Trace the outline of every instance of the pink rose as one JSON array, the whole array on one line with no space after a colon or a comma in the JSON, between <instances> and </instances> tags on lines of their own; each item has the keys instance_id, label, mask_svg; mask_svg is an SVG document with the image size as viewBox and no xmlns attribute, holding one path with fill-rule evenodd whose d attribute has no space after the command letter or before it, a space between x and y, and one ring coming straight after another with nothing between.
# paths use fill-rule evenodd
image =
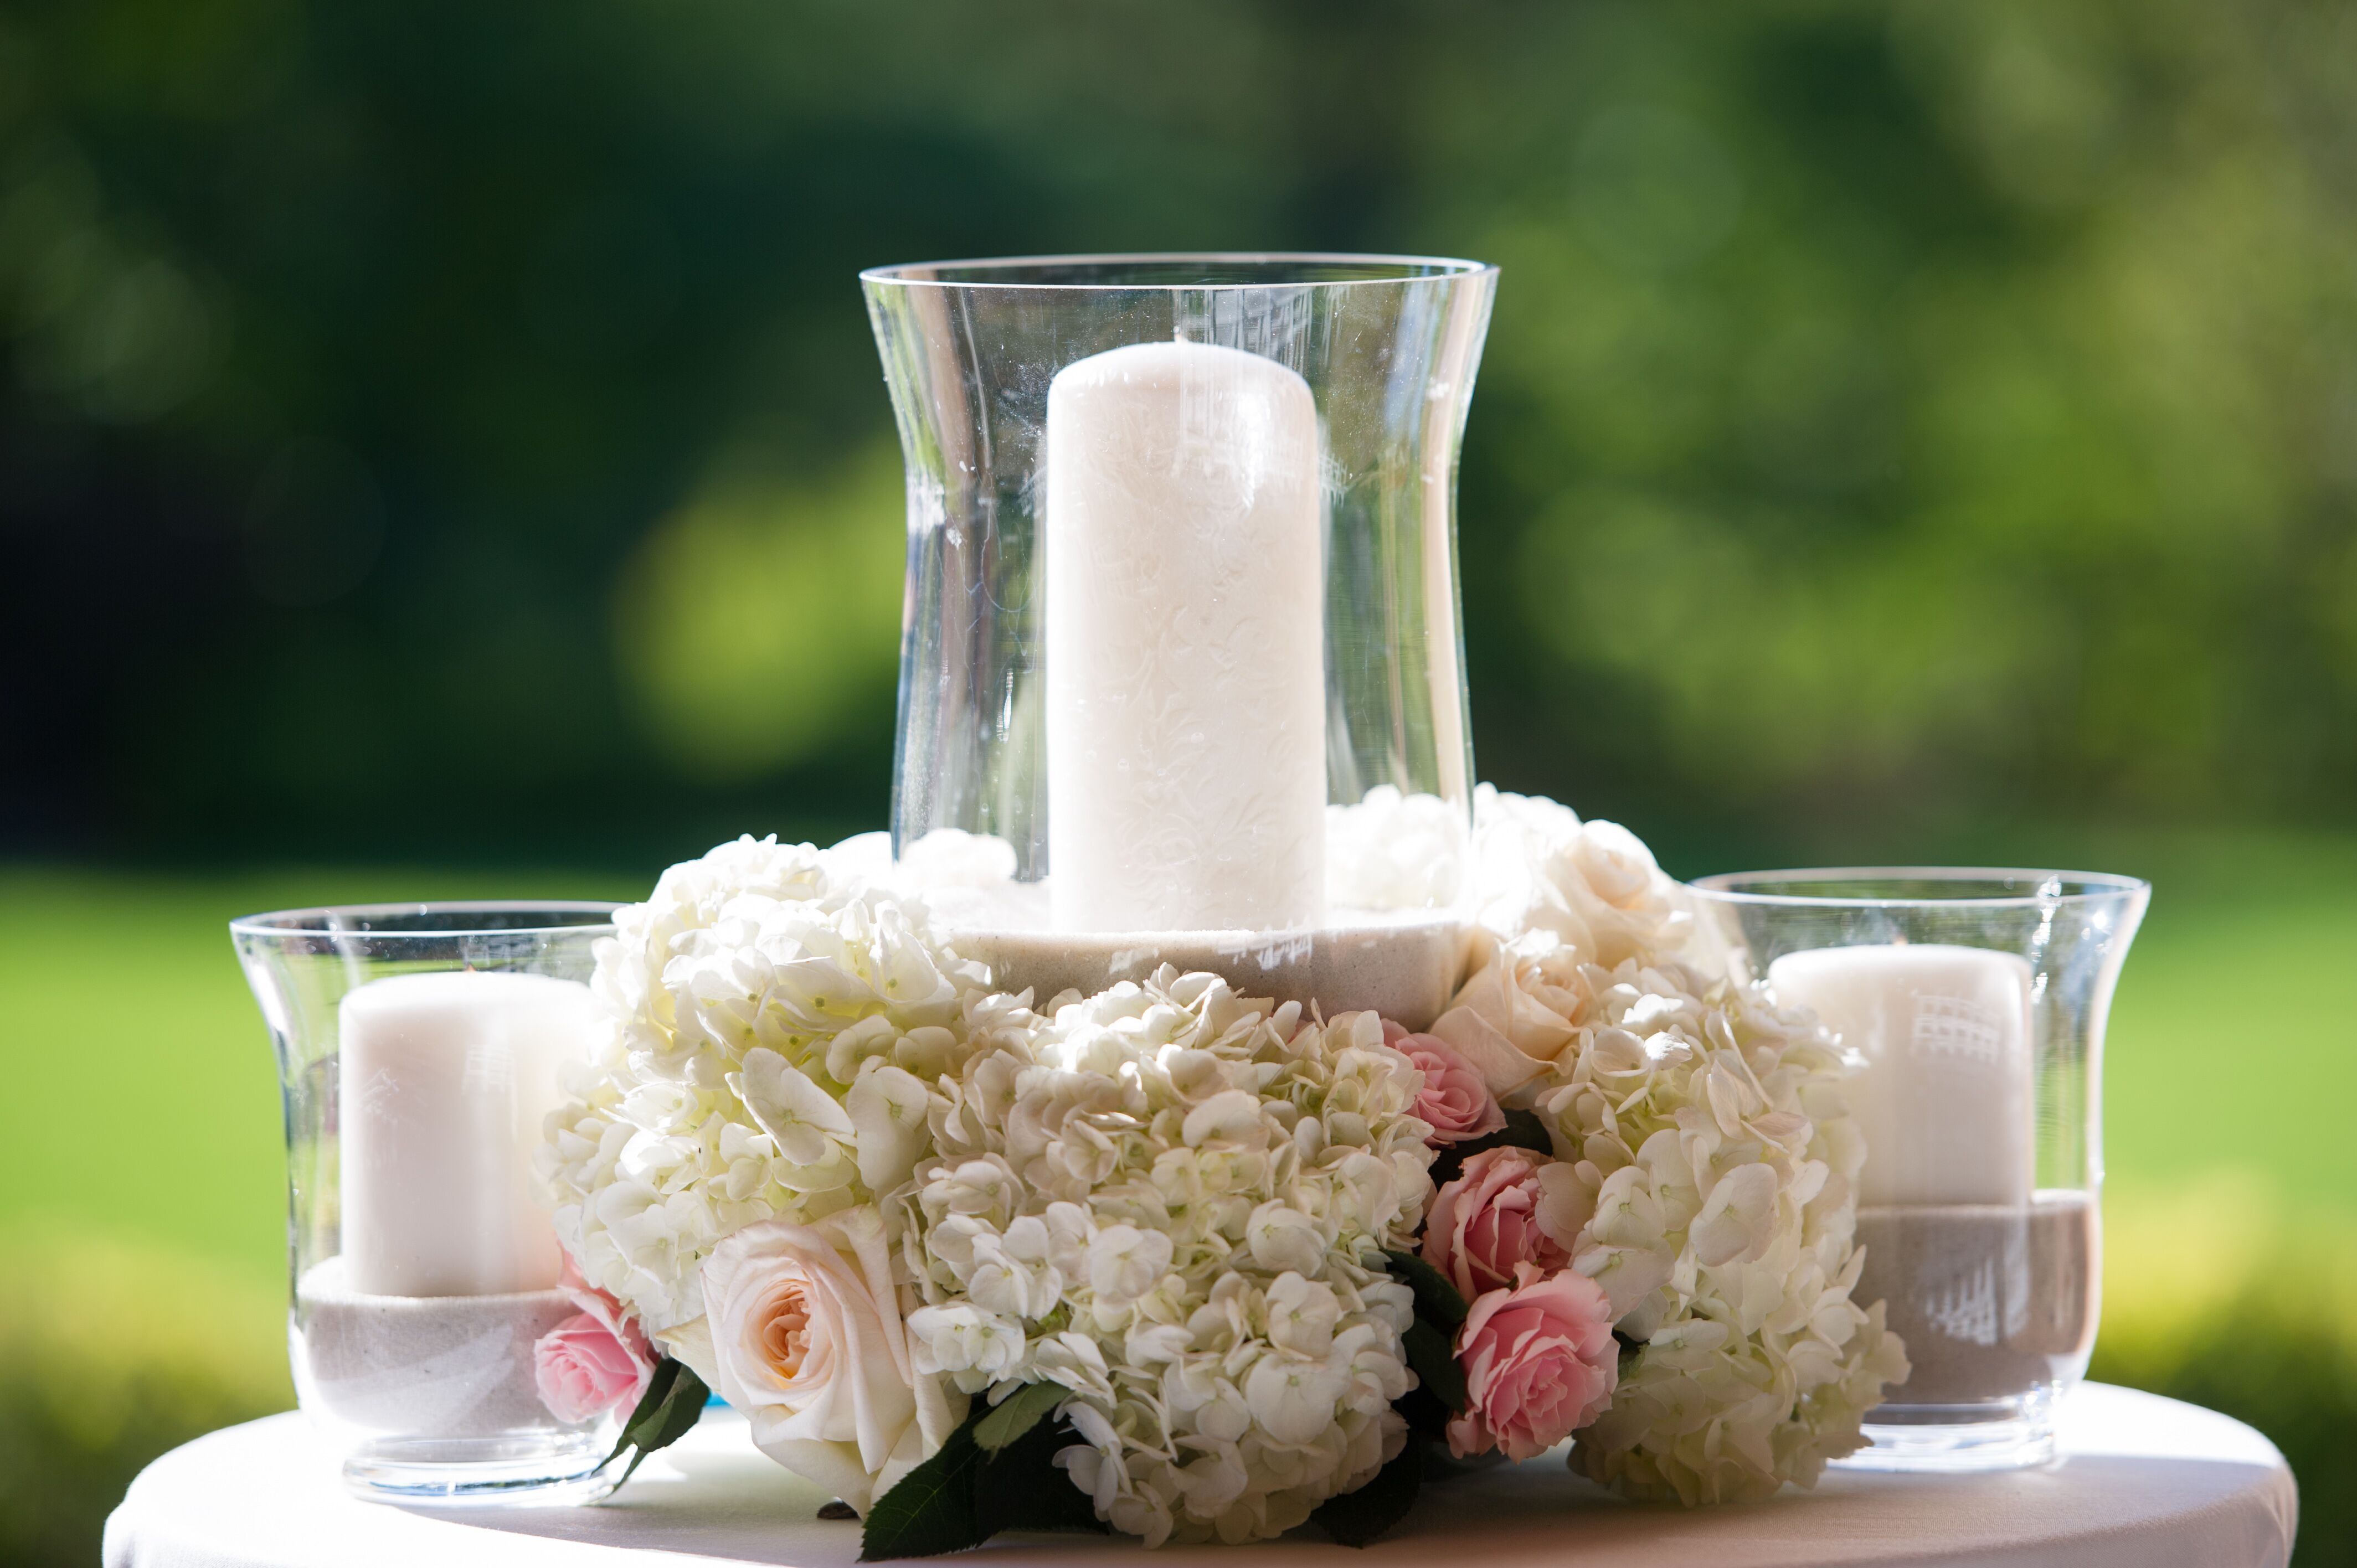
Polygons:
<instances>
[{"instance_id":1,"label":"pink rose","mask_svg":"<svg viewBox=\"0 0 2357 1568\"><path fill-rule=\"evenodd\" d=\"M1449 1046L1433 1035L1410 1033L1402 1026L1387 1020L1383 1023L1385 1043L1405 1055L1425 1076L1413 1112L1434 1129L1426 1141L1437 1146L1480 1137L1504 1128L1504 1112L1476 1068Z\"/></svg>"},{"instance_id":2,"label":"pink rose","mask_svg":"<svg viewBox=\"0 0 2357 1568\"><path fill-rule=\"evenodd\" d=\"M1493 1290L1475 1300L1457 1339L1457 1359L1466 1376L1469 1405L1447 1428L1452 1454L1464 1458L1498 1447L1515 1461L1534 1457L1595 1420L1609 1405L1617 1382L1618 1355L1608 1299L1597 1283L1569 1269L1546 1276L1528 1262L1518 1266L1514 1288Z\"/></svg>"},{"instance_id":3,"label":"pink rose","mask_svg":"<svg viewBox=\"0 0 2357 1568\"><path fill-rule=\"evenodd\" d=\"M535 1343L533 1353L536 1385L542 1401L558 1420L569 1423L587 1422L611 1411L629 1412L643 1394L657 1362L640 1326L612 1296L587 1284L567 1254L559 1285L582 1312L558 1324Z\"/></svg>"},{"instance_id":4,"label":"pink rose","mask_svg":"<svg viewBox=\"0 0 2357 1568\"><path fill-rule=\"evenodd\" d=\"M1512 1283L1519 1264L1536 1264L1543 1273L1566 1268L1580 1227L1583 1193L1574 1168L1531 1150L1510 1145L1483 1151L1466 1159L1460 1176L1441 1187L1430 1212L1422 1249L1423 1257L1447 1276L1467 1300Z\"/></svg>"}]
</instances>

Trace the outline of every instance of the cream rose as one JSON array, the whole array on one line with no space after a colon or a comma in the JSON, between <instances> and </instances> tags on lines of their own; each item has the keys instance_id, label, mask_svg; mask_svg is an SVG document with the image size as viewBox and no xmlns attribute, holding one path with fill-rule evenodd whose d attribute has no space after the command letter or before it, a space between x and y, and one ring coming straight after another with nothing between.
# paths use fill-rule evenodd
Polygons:
<instances>
[{"instance_id":1,"label":"cream rose","mask_svg":"<svg viewBox=\"0 0 2357 1568\"><path fill-rule=\"evenodd\" d=\"M1577 1022L1593 996L1577 950L1548 931L1531 931L1501 945L1468 978L1429 1031L1475 1067L1492 1093L1503 1098L1540 1077L1579 1033Z\"/></svg>"},{"instance_id":2,"label":"cream rose","mask_svg":"<svg viewBox=\"0 0 2357 1568\"><path fill-rule=\"evenodd\" d=\"M750 1418L755 1445L781 1465L829 1489L861 1513L912 1467L931 1455L963 1417L966 1402L938 1377L915 1371L902 1321L883 1222L873 1208L859 1205L802 1226L771 1220L748 1226L721 1241L701 1267L719 1393Z\"/></svg>"},{"instance_id":3,"label":"cream rose","mask_svg":"<svg viewBox=\"0 0 2357 1568\"><path fill-rule=\"evenodd\" d=\"M1611 969L1624 960L1677 947L1691 928L1691 917L1680 907L1674 884L1663 874L1641 841L1616 823L1586 822L1555 802L1499 792L1484 785L1475 791L1476 903L1480 925L1500 940L1535 931L1550 931L1584 960Z\"/></svg>"}]
</instances>

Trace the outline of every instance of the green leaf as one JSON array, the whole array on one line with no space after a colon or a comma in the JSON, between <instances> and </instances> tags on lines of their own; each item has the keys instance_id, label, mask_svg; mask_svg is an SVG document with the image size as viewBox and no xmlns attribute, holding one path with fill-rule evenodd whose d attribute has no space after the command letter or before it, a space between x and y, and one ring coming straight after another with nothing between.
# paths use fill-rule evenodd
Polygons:
<instances>
[{"instance_id":1,"label":"green leaf","mask_svg":"<svg viewBox=\"0 0 2357 1568\"><path fill-rule=\"evenodd\" d=\"M1542 1118L1529 1110L1510 1110L1505 1112L1506 1124L1501 1131L1438 1149L1430 1172L1436 1189L1460 1176L1465 1161L1474 1155L1502 1146L1524 1148L1553 1156L1553 1144Z\"/></svg>"},{"instance_id":2,"label":"green leaf","mask_svg":"<svg viewBox=\"0 0 2357 1568\"><path fill-rule=\"evenodd\" d=\"M1024 1398L1028 1389L994 1410L976 1409L949 1437L941 1451L910 1471L870 1509L863 1534L861 1562L938 1555L976 1546L1001 1530L1082 1530L1102 1532L1107 1528L1095 1518L1092 1501L1053 1463L1058 1451L1079 1441L1066 1422L1043 1420L1044 1410L1035 1412L996 1453L986 1450L977 1438L983 1426Z\"/></svg>"},{"instance_id":3,"label":"green leaf","mask_svg":"<svg viewBox=\"0 0 2357 1568\"><path fill-rule=\"evenodd\" d=\"M608 1464L619 1457L626 1449L636 1450L620 1480L627 1481L646 1456L674 1443L696 1424L709 1399L709 1390L694 1371L675 1359L666 1358L659 1363L642 1396L625 1423Z\"/></svg>"},{"instance_id":4,"label":"green leaf","mask_svg":"<svg viewBox=\"0 0 2357 1568\"><path fill-rule=\"evenodd\" d=\"M1453 1331L1465 1318L1469 1307L1450 1281L1430 1263L1415 1254L1401 1251L1385 1251L1390 1272L1413 1288L1417 1314L1445 1330Z\"/></svg>"},{"instance_id":5,"label":"green leaf","mask_svg":"<svg viewBox=\"0 0 2357 1568\"><path fill-rule=\"evenodd\" d=\"M1062 1384L1045 1380L1025 1385L982 1417L974 1426L974 1441L986 1452L994 1454L1007 1447L1056 1409L1071 1393Z\"/></svg>"},{"instance_id":6,"label":"green leaf","mask_svg":"<svg viewBox=\"0 0 2357 1568\"><path fill-rule=\"evenodd\" d=\"M1411 1324L1402 1339L1410 1368L1415 1372L1422 1385L1452 1412L1459 1412L1467 1406L1468 1391L1463 1373L1454 1357L1450 1339L1421 1316Z\"/></svg>"},{"instance_id":7,"label":"green leaf","mask_svg":"<svg viewBox=\"0 0 2357 1568\"><path fill-rule=\"evenodd\" d=\"M868 1562L936 1555L979 1545L990 1534L976 1519L974 1505L976 1477L985 1457L973 1434L983 1414L977 1411L952 1433L936 1454L909 1472L870 1508L863 1530L860 1561Z\"/></svg>"},{"instance_id":8,"label":"green leaf","mask_svg":"<svg viewBox=\"0 0 2357 1568\"><path fill-rule=\"evenodd\" d=\"M635 1443L641 1433L652 1431L658 1413L669 1398L683 1364L666 1357L659 1362L639 1401L625 1422L616 1445L606 1460L609 1464Z\"/></svg>"},{"instance_id":9,"label":"green leaf","mask_svg":"<svg viewBox=\"0 0 2357 1568\"><path fill-rule=\"evenodd\" d=\"M1544 1120L1535 1112L1523 1108L1505 1112L1506 1127L1495 1135L1501 1145L1517 1146L1554 1155L1554 1142L1547 1132Z\"/></svg>"},{"instance_id":10,"label":"green leaf","mask_svg":"<svg viewBox=\"0 0 2357 1568\"><path fill-rule=\"evenodd\" d=\"M1454 1413L1428 1389L1420 1383L1394 1402L1394 1408L1407 1423L1410 1433L1416 1438L1445 1445L1447 1428Z\"/></svg>"},{"instance_id":11,"label":"green leaf","mask_svg":"<svg viewBox=\"0 0 2357 1568\"><path fill-rule=\"evenodd\" d=\"M1421 1487L1422 1460L1415 1443L1410 1442L1361 1488L1327 1499L1310 1516L1339 1544L1363 1549L1398 1524L1411 1509Z\"/></svg>"},{"instance_id":12,"label":"green leaf","mask_svg":"<svg viewBox=\"0 0 2357 1568\"><path fill-rule=\"evenodd\" d=\"M1054 1461L1059 1451L1081 1442L1068 1422L1039 1421L1007 1448L987 1457L975 1480L974 1503L976 1520L986 1534L1004 1530L1107 1531L1109 1528L1096 1517L1093 1502Z\"/></svg>"}]
</instances>

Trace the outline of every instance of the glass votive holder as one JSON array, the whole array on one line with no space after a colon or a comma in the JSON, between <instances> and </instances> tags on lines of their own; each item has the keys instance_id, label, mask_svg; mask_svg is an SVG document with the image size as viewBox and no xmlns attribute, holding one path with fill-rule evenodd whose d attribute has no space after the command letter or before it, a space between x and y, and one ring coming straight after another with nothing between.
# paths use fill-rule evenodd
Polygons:
<instances>
[{"instance_id":1,"label":"glass votive holder","mask_svg":"<svg viewBox=\"0 0 2357 1568\"><path fill-rule=\"evenodd\" d=\"M1694 883L1703 941L1725 943L1736 972L1764 979L1780 1004L1808 1008L1838 1035L1855 1067L1846 1095L1866 1150L1857 1195L1857 1236L1866 1255L1854 1299L1886 1302L1889 1326L1903 1337L1912 1371L1865 1421L1870 1445L1844 1463L1861 1467L1921 1470L2007 1468L2051 1457L2057 1401L2084 1376L2100 1306L2101 1048L2114 987L2151 890L2134 877L2035 870L1867 867L1716 875Z\"/></svg>"},{"instance_id":2,"label":"glass votive holder","mask_svg":"<svg viewBox=\"0 0 2357 1568\"><path fill-rule=\"evenodd\" d=\"M562 1256L533 1163L566 1063L588 1051L595 942L612 933L610 903L455 903L308 909L249 916L230 923L235 946L271 1035L280 1069L288 1165L292 1371L303 1412L340 1450L346 1481L360 1495L405 1502L575 1502L603 1495L626 1403L583 1416L570 1395L561 1414L543 1398L534 1348L556 1328L579 1333L583 1304L560 1285Z\"/></svg>"}]
</instances>

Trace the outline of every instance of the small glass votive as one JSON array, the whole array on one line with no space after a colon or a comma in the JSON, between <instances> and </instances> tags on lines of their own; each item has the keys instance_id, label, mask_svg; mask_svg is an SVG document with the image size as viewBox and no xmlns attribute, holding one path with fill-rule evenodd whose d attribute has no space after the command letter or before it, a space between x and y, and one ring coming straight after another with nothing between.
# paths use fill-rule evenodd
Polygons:
<instances>
[{"instance_id":1,"label":"small glass votive","mask_svg":"<svg viewBox=\"0 0 2357 1568\"><path fill-rule=\"evenodd\" d=\"M568 1502L600 1497L614 1482L607 1464L627 1408L567 1421L544 1402L534 1363L537 1342L583 1310L559 1285L563 1258L533 1167L545 1116L558 1105L563 1067L589 1048L594 943L613 932L609 903L456 903L296 910L232 920L233 941L273 1039L280 1070L288 1160L292 1371L302 1410L340 1448L346 1482L361 1496L409 1502Z\"/></svg>"},{"instance_id":2,"label":"small glass votive","mask_svg":"<svg viewBox=\"0 0 2357 1568\"><path fill-rule=\"evenodd\" d=\"M2100 1305L2101 1047L2114 987L2151 890L2136 878L2030 869L1866 868L1726 875L1695 882L1703 942L1724 942L1736 972L1765 980L1780 1004L1808 1007L1839 1036L1857 1065L1846 1094L1867 1148L1857 1197L1857 1237L1866 1255L1854 1299L1886 1302L1889 1326L1904 1339L1912 1372L1865 1422L1871 1445L1843 1462L1857 1467L1917 1470L1996 1469L2041 1463L2053 1455L2056 1402L2084 1376Z\"/></svg>"}]
</instances>

